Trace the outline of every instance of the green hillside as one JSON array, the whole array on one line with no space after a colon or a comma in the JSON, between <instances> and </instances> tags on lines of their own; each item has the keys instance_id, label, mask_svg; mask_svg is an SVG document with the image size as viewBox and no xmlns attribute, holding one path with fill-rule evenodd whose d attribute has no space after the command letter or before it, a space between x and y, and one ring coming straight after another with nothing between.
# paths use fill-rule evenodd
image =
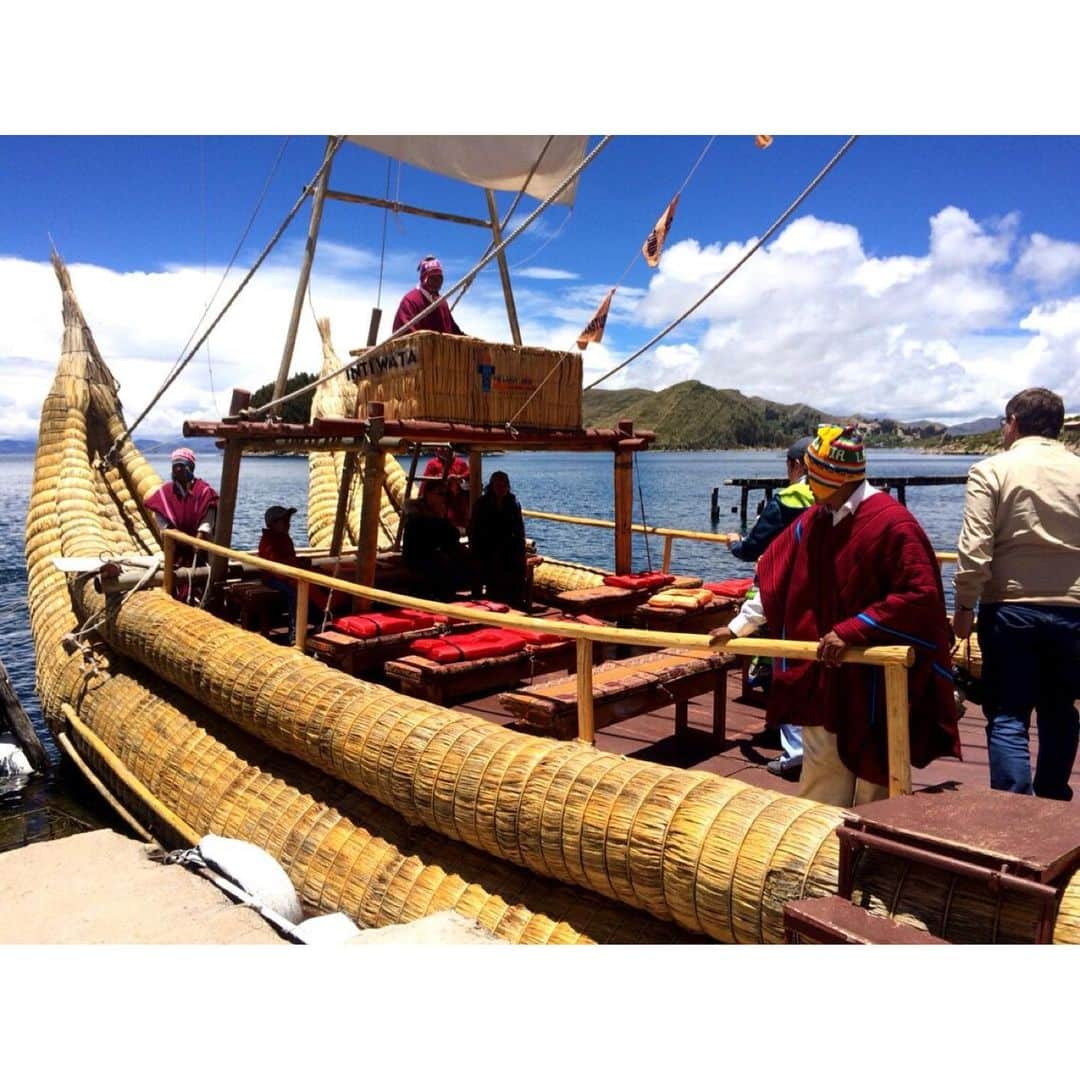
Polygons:
<instances>
[{"instance_id":1,"label":"green hillside","mask_svg":"<svg viewBox=\"0 0 1080 1080\"><path fill-rule=\"evenodd\" d=\"M691 379L660 391L633 389L611 391L598 389L586 391L583 396L583 414L585 426L612 427L622 418L632 419L636 426L655 431L657 435L656 447L670 449L718 449L786 446L802 436L812 434L817 424L827 419L824 413L802 404L785 405L757 397L748 397L734 389L716 389Z\"/></svg>"}]
</instances>

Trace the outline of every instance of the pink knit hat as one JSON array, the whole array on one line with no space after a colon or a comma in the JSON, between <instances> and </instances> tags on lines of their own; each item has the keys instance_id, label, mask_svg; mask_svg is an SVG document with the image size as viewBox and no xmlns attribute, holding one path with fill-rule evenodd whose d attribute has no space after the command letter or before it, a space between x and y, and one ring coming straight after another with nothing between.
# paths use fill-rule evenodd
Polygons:
<instances>
[{"instance_id":1,"label":"pink knit hat","mask_svg":"<svg viewBox=\"0 0 1080 1080\"><path fill-rule=\"evenodd\" d=\"M419 274L420 283L423 284L425 280L430 274L434 273L443 274L443 269L439 260L434 255L428 255L423 258L417 267Z\"/></svg>"},{"instance_id":2,"label":"pink knit hat","mask_svg":"<svg viewBox=\"0 0 1080 1080\"><path fill-rule=\"evenodd\" d=\"M196 455L190 448L182 447L173 451L171 455L171 464L184 463L194 470L196 462Z\"/></svg>"}]
</instances>

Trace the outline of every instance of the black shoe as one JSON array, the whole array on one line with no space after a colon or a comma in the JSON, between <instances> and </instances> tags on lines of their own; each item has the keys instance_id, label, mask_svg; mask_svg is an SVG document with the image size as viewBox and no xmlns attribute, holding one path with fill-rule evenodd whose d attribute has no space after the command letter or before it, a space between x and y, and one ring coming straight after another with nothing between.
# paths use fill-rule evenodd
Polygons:
<instances>
[{"instance_id":1,"label":"black shoe","mask_svg":"<svg viewBox=\"0 0 1080 1080\"><path fill-rule=\"evenodd\" d=\"M757 746L769 749L782 749L779 728L765 728L764 730L754 735L752 738L753 743Z\"/></svg>"},{"instance_id":2,"label":"black shoe","mask_svg":"<svg viewBox=\"0 0 1080 1080\"><path fill-rule=\"evenodd\" d=\"M766 767L768 772L774 775L787 779L798 779L801 774L801 759L786 759L778 758L769 762Z\"/></svg>"}]
</instances>

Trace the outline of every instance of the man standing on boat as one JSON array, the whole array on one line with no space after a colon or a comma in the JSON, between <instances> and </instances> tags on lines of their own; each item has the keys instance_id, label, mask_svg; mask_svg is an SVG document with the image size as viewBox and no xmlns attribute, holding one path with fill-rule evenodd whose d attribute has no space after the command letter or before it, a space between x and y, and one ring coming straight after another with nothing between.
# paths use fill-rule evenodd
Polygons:
<instances>
[{"instance_id":1,"label":"man standing on boat","mask_svg":"<svg viewBox=\"0 0 1080 1080\"><path fill-rule=\"evenodd\" d=\"M1068 782L1076 756L1080 723L1075 702L1080 695L1080 459L1059 442L1065 413L1062 398L1045 388L1029 388L1018 393L1007 403L1003 425L1004 451L974 465L969 471L955 580L956 609L952 625L959 639L970 637L978 604L978 637L981 653L991 788L1062 800L1073 798ZM1031 772L1028 729L1033 709L1037 717L1039 744L1034 783Z\"/></svg>"},{"instance_id":2,"label":"man standing on boat","mask_svg":"<svg viewBox=\"0 0 1080 1080\"><path fill-rule=\"evenodd\" d=\"M469 493L467 487L470 474L468 462L454 451L448 443L436 447L435 456L426 464L420 487L433 479L446 481L446 491L447 515L452 523L460 530L467 528L470 514Z\"/></svg>"},{"instance_id":3,"label":"man standing on boat","mask_svg":"<svg viewBox=\"0 0 1080 1080\"><path fill-rule=\"evenodd\" d=\"M807 479L805 455L812 441L810 436L797 441L789 448L786 456L787 486L776 492L769 500L745 540L736 533L727 534L725 542L734 556L743 561L756 562L778 536L815 501ZM779 730L781 756L767 764L768 771L778 776L796 778L801 769L803 756L801 726L784 723ZM732 636L745 636L765 629L765 617L756 585L748 595L739 612L729 625ZM772 662L755 657L756 667L771 681Z\"/></svg>"},{"instance_id":4,"label":"man standing on boat","mask_svg":"<svg viewBox=\"0 0 1080 1080\"><path fill-rule=\"evenodd\" d=\"M456 323L448 305L439 295L443 282L443 272L439 260L432 255L427 255L418 265L419 285L405 294L399 304L393 323L394 333L437 300L437 305L409 328L409 332L428 331L461 336L465 334Z\"/></svg>"},{"instance_id":5,"label":"man standing on boat","mask_svg":"<svg viewBox=\"0 0 1080 1080\"><path fill-rule=\"evenodd\" d=\"M888 757L883 670L839 661L845 647L896 644L913 645L916 659L909 673L911 760L917 768L942 755L960 757L950 657L951 637L938 565L932 546L918 522L903 506L866 482L863 441L855 429L823 425L806 453L808 480L817 502L780 534L758 562L757 571L764 616L776 634L789 640L818 640L818 662L779 662L775 667L767 708L769 724L802 723L804 762L799 795L832 805L849 806L887 797Z\"/></svg>"},{"instance_id":6,"label":"man standing on boat","mask_svg":"<svg viewBox=\"0 0 1080 1080\"><path fill-rule=\"evenodd\" d=\"M185 447L176 449L171 456L171 479L162 484L146 501L146 506L153 511L160 529L169 528L207 539L212 535L219 495L207 482L195 476L196 457L193 451Z\"/></svg>"}]
</instances>

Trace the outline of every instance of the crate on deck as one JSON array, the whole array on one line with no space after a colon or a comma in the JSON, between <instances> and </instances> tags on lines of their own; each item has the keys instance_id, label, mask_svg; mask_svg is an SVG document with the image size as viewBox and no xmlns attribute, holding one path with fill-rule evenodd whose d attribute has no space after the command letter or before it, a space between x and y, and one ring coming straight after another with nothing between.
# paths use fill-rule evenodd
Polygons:
<instances>
[{"instance_id":1,"label":"crate on deck","mask_svg":"<svg viewBox=\"0 0 1080 1080\"><path fill-rule=\"evenodd\" d=\"M354 350L351 355L359 359L348 375L357 383L360 402L383 402L387 419L413 419L499 425L511 421L520 426L560 429L581 429L582 354L488 342L477 338L424 331L410 334L365 358L366 350ZM366 404L360 404L360 418L367 418Z\"/></svg>"}]
</instances>

